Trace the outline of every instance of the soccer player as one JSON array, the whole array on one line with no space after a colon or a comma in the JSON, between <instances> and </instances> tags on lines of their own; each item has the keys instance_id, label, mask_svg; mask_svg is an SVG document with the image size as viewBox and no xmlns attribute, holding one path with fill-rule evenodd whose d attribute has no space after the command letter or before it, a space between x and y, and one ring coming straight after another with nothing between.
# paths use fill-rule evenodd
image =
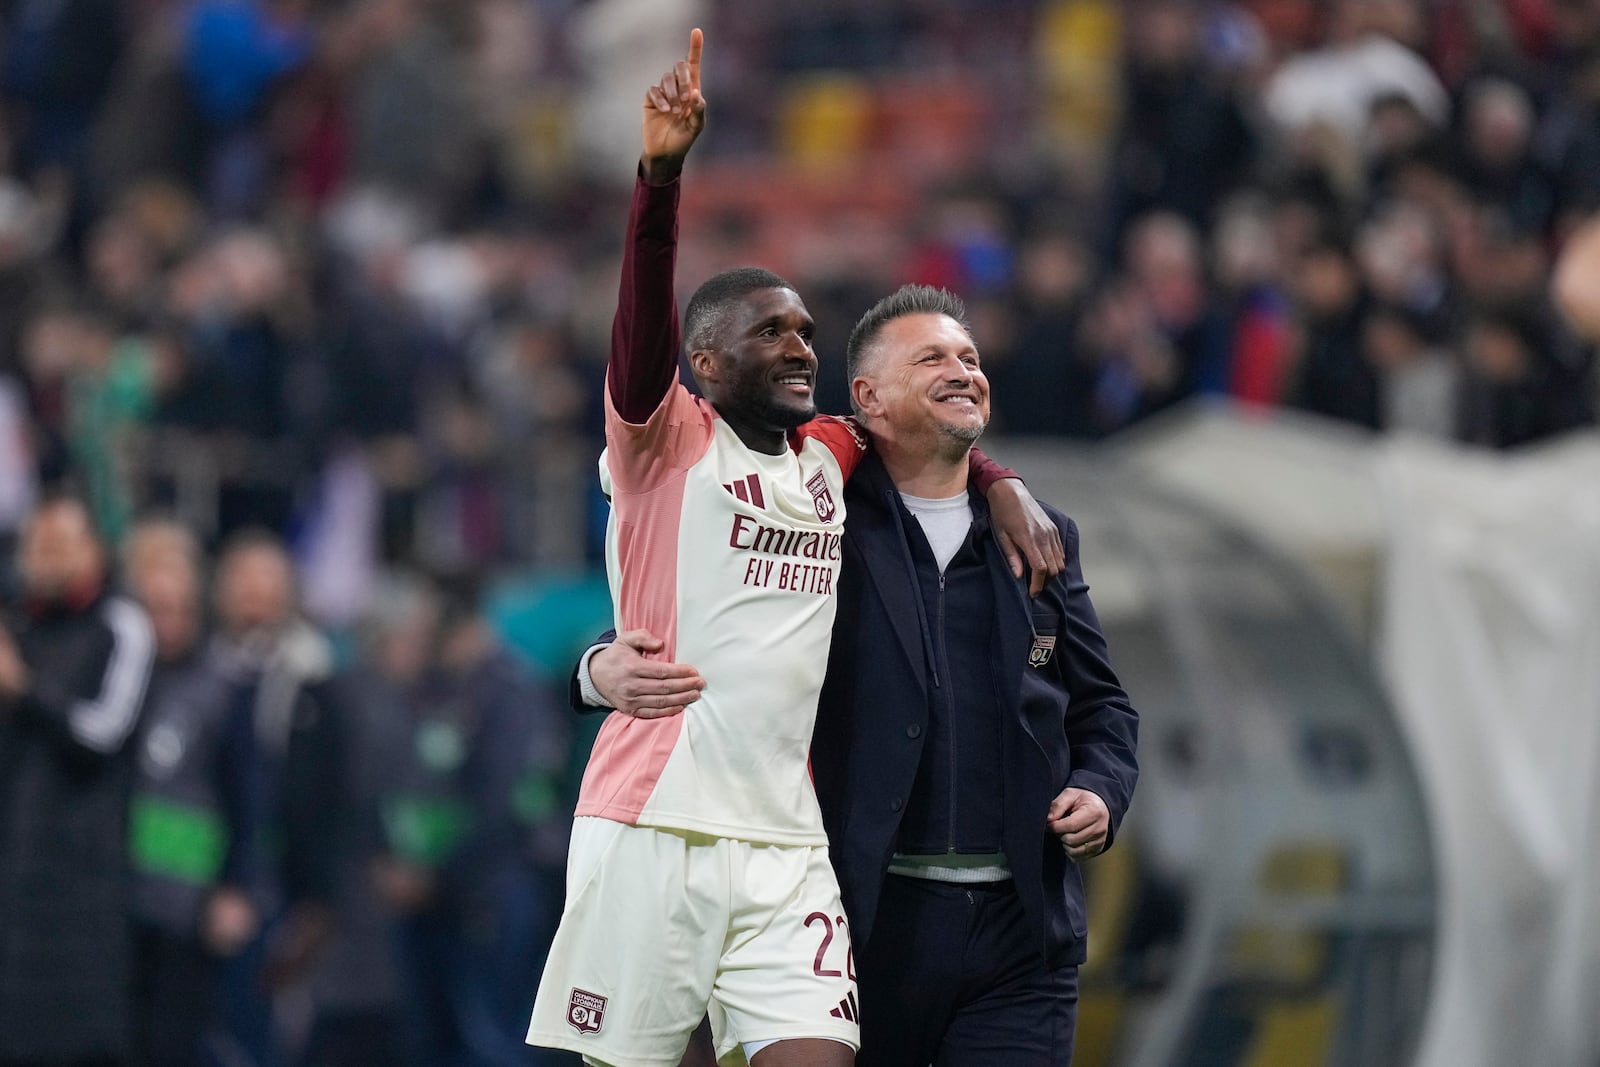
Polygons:
<instances>
[{"instance_id":1,"label":"soccer player","mask_svg":"<svg viewBox=\"0 0 1600 1067\"><path fill-rule=\"evenodd\" d=\"M537 994L528 1042L576 1050L594 1065L676 1065L692 1030L710 1006L722 1048L741 1044L756 1067L847 1067L858 1044L858 1005L849 936L807 762L834 616L846 480L864 453L866 441L849 422L815 415L812 321L794 288L772 273L747 267L715 276L694 293L684 317L685 346L704 401L676 381L679 330L674 295L677 183L685 156L704 126L700 31L695 30L687 57L645 95L641 171L633 199L605 395L607 446L600 473L612 506L607 538L608 571L620 630L646 628L663 638L662 659L697 663L708 685L689 713L651 721L613 714L601 728L582 785L569 855L567 905ZM1019 545L1033 532L1034 505L996 465L978 456L973 471ZM1060 544L1025 543L1036 570L1051 573L1062 565Z\"/></svg>"}]
</instances>

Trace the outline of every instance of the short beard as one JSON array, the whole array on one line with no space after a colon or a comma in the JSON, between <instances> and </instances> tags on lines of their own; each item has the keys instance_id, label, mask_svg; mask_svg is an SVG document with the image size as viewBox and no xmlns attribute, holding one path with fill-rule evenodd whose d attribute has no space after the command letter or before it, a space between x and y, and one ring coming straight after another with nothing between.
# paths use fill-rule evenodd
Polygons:
<instances>
[{"instance_id":1,"label":"short beard","mask_svg":"<svg viewBox=\"0 0 1600 1067\"><path fill-rule=\"evenodd\" d=\"M729 399L739 416L761 426L790 431L816 418L815 401L806 404L803 408L787 406L778 403L766 379L750 377L737 380L730 390Z\"/></svg>"},{"instance_id":2,"label":"short beard","mask_svg":"<svg viewBox=\"0 0 1600 1067\"><path fill-rule=\"evenodd\" d=\"M941 424L939 428L938 439L941 455L953 459L966 455L981 437L986 428L986 424L974 426L965 424L952 426Z\"/></svg>"}]
</instances>

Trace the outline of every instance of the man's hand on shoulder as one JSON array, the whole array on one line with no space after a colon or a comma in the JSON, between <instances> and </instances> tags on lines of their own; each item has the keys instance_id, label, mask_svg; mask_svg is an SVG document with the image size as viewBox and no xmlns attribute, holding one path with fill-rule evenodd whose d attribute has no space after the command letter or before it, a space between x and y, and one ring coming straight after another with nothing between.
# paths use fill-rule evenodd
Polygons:
<instances>
[{"instance_id":1,"label":"man's hand on shoulder","mask_svg":"<svg viewBox=\"0 0 1600 1067\"><path fill-rule=\"evenodd\" d=\"M636 718L653 719L681 713L687 705L698 700L706 683L693 666L647 659L645 654L659 652L664 648L664 641L645 630L639 629L620 634L615 642L591 656L588 665L589 676L594 689L615 709Z\"/></svg>"},{"instance_id":2,"label":"man's hand on shoulder","mask_svg":"<svg viewBox=\"0 0 1600 1067\"><path fill-rule=\"evenodd\" d=\"M1047 583L1065 568L1065 553L1060 531L1020 479L1006 478L990 487L986 496L998 540L1014 575L1019 578L1023 575L1023 558L1031 569L1029 595L1037 598Z\"/></svg>"},{"instance_id":3,"label":"man's hand on shoulder","mask_svg":"<svg viewBox=\"0 0 1600 1067\"><path fill-rule=\"evenodd\" d=\"M1092 791L1068 786L1051 803L1047 819L1049 830L1058 837L1067 855L1077 863L1099 854L1105 850L1110 829L1110 811L1104 800Z\"/></svg>"},{"instance_id":4,"label":"man's hand on shoulder","mask_svg":"<svg viewBox=\"0 0 1600 1067\"><path fill-rule=\"evenodd\" d=\"M677 177L687 153L704 128L706 104L701 88L702 31L698 28L691 31L688 54L646 91L643 103L641 164L646 180L654 184L663 184Z\"/></svg>"}]
</instances>

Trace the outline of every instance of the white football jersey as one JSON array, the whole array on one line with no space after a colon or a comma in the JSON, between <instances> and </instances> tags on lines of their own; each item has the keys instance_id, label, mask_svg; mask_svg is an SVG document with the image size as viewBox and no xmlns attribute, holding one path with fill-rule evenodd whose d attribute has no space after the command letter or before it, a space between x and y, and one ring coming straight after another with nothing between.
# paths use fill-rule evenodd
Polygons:
<instances>
[{"instance_id":1,"label":"white football jersey","mask_svg":"<svg viewBox=\"0 0 1600 1067\"><path fill-rule=\"evenodd\" d=\"M864 453L866 441L850 422L823 415L793 432L782 456L750 450L711 406L676 382L646 424L624 423L606 394L607 448L600 461L601 482L612 503L605 550L618 632L644 627L666 642L658 658L695 665L707 683L701 697L680 715L647 720L613 712L603 724L583 779L576 814L772 844L827 844L807 762L830 643L841 557L844 483Z\"/></svg>"}]
</instances>

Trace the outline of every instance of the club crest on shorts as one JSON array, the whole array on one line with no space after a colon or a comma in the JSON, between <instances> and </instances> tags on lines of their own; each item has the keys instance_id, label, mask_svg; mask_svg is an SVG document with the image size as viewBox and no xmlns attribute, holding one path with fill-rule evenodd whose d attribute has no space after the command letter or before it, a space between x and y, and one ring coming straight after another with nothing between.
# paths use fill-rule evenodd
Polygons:
<instances>
[{"instance_id":1,"label":"club crest on shorts","mask_svg":"<svg viewBox=\"0 0 1600 1067\"><path fill-rule=\"evenodd\" d=\"M602 1028L607 998L574 987L571 991L567 1013L567 1022L580 1033L598 1033Z\"/></svg>"},{"instance_id":2,"label":"club crest on shorts","mask_svg":"<svg viewBox=\"0 0 1600 1067\"><path fill-rule=\"evenodd\" d=\"M1040 635L1036 634L1028 658L1029 665L1036 668L1045 667L1051 659L1056 641L1055 635Z\"/></svg>"},{"instance_id":3,"label":"club crest on shorts","mask_svg":"<svg viewBox=\"0 0 1600 1067\"><path fill-rule=\"evenodd\" d=\"M806 482L806 487L814 498L815 509L820 521L826 523L832 521L836 513L836 505L834 500L824 472L820 471Z\"/></svg>"}]
</instances>

